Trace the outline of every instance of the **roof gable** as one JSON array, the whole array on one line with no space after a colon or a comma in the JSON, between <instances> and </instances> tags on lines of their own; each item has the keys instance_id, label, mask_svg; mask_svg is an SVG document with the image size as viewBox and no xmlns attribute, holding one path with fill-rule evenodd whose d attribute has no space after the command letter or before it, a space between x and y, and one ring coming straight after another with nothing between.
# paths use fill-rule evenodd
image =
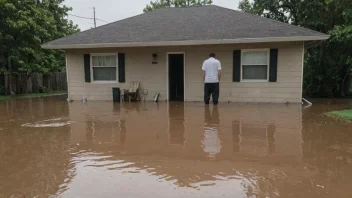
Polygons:
<instances>
[{"instance_id":1,"label":"roof gable","mask_svg":"<svg viewBox=\"0 0 352 198\"><path fill-rule=\"evenodd\" d=\"M165 8L146 13L122 20L52 41L43 45L44 48L67 48L70 46L83 46L79 48L99 45L104 46L130 46L127 44L138 44L142 46L148 46L152 43L163 43L167 42L176 44L188 41L195 43L213 44L213 41L223 41L242 40L246 41L255 40L266 38L294 38L304 40L303 37L307 40L322 40L328 38L327 35L307 29L276 21L258 16L217 6L211 5L207 6L176 8Z\"/></svg>"}]
</instances>

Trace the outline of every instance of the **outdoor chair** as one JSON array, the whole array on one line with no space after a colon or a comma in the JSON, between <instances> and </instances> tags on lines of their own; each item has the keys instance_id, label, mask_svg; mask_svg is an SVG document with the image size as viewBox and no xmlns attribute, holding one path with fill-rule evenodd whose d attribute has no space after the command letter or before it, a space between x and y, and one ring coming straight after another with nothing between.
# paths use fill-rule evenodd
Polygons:
<instances>
[{"instance_id":1,"label":"outdoor chair","mask_svg":"<svg viewBox=\"0 0 352 198\"><path fill-rule=\"evenodd\" d=\"M132 81L130 85L130 86L129 90L124 90L124 95L131 101L137 101L140 96L139 95L140 83L137 81Z\"/></svg>"}]
</instances>

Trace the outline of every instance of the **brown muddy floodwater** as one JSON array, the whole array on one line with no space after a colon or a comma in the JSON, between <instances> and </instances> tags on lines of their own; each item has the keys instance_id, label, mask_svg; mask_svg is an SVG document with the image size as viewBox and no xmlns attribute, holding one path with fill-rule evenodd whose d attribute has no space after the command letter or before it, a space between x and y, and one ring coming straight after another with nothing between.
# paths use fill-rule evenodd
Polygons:
<instances>
[{"instance_id":1,"label":"brown muddy floodwater","mask_svg":"<svg viewBox=\"0 0 352 198\"><path fill-rule=\"evenodd\" d=\"M301 105L267 104L220 104L216 109L211 105L207 108L201 103L151 103L123 104L108 102L67 102L64 97L17 100L0 102L0 198L80 197L84 198L95 197L145 197L149 198L160 197L256 197L260 198L275 197L309 198L314 197L352 197L352 124L347 122L324 116L324 112L352 107L352 100L316 100L311 108L304 109Z\"/></svg>"}]
</instances>

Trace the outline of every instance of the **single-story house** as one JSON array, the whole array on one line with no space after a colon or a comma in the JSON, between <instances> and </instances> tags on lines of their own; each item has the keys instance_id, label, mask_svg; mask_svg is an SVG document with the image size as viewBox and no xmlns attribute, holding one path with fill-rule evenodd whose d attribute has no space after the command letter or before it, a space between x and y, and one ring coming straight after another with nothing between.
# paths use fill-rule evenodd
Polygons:
<instances>
[{"instance_id":1,"label":"single-story house","mask_svg":"<svg viewBox=\"0 0 352 198\"><path fill-rule=\"evenodd\" d=\"M48 49L60 49L65 51L67 63L68 93L71 100L81 100L85 97L89 100L113 100L112 87L128 89L131 81L139 81L142 90L147 89L148 93L147 99L152 100L155 93L160 93L159 100L203 101L202 63L208 56L210 52L214 52L222 64L223 76L220 83L220 101L245 102L299 103L302 99L303 65L305 45L328 39L329 35L254 15L217 6L211 5L207 6L180 8L165 8L146 13L78 33L46 43L42 47Z\"/></svg>"}]
</instances>

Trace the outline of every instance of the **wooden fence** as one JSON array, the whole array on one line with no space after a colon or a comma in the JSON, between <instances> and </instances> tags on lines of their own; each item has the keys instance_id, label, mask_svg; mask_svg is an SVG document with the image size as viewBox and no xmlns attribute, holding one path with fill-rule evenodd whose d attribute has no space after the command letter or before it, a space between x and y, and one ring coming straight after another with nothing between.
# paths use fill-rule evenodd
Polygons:
<instances>
[{"instance_id":1,"label":"wooden fence","mask_svg":"<svg viewBox=\"0 0 352 198\"><path fill-rule=\"evenodd\" d=\"M26 93L28 93L39 92L42 87L44 87L51 90L60 90L64 91L67 90L67 81L66 72L57 72L59 73L54 73L50 75L44 76L38 73L35 73L28 79L27 84ZM20 83L22 78L23 80L25 75L21 75L17 78L13 77L11 83L13 92L16 93L20 93L22 92ZM7 76L3 75L0 75L0 87L9 88L8 83Z\"/></svg>"}]
</instances>

